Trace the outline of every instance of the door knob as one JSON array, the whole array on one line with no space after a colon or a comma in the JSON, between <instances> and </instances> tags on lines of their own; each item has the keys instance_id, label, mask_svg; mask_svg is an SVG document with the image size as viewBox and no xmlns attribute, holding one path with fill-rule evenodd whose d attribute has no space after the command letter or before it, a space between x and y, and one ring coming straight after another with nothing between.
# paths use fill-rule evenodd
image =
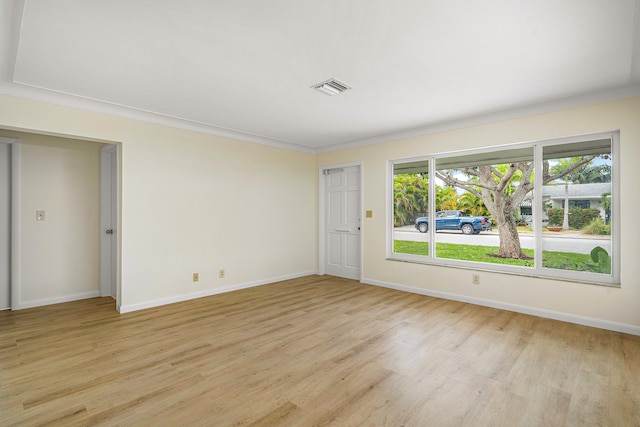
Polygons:
<instances>
[{"instance_id":1,"label":"door knob","mask_svg":"<svg viewBox=\"0 0 640 427\"><path fill-rule=\"evenodd\" d=\"M113 229L107 229L106 232L106 234L112 234L114 233Z\"/></svg>"}]
</instances>

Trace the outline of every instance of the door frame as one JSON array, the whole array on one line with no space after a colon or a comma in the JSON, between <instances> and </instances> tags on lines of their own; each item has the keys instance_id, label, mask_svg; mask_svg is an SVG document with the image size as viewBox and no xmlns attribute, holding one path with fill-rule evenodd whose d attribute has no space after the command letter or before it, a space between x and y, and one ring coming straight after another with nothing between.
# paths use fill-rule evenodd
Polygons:
<instances>
[{"instance_id":1,"label":"door frame","mask_svg":"<svg viewBox=\"0 0 640 427\"><path fill-rule=\"evenodd\" d=\"M100 296L111 296L118 301L118 270L117 266L118 242L119 229L118 224L118 163L118 144L108 144L100 150L100 269ZM107 236L106 231L107 227L115 229L116 235ZM115 245L116 253L115 259L113 259L112 245ZM112 291L112 284L115 279L115 289ZM115 161L115 174L114 172L113 163ZM115 197L113 197L113 191L115 191ZM115 211L115 218L112 216Z\"/></svg>"},{"instance_id":2,"label":"door frame","mask_svg":"<svg viewBox=\"0 0 640 427\"><path fill-rule=\"evenodd\" d=\"M10 202L11 206L10 221L11 225L10 246L10 309L14 309L19 308L20 304L20 269L19 271L20 260L19 256L20 252L20 171L20 139L9 137L0 137L0 141L9 144L11 149L11 156L10 160L11 170Z\"/></svg>"},{"instance_id":3,"label":"door frame","mask_svg":"<svg viewBox=\"0 0 640 427\"><path fill-rule=\"evenodd\" d=\"M360 225L361 229L359 234L360 264L359 280L362 282L363 277L362 273L363 269L363 234L365 230L365 225L364 220L363 211L364 167L363 161L352 162L320 166L318 173L318 251L318 274L324 275L326 270L326 242L325 235L326 229L325 225L326 221L325 208L326 208L325 191L325 179L324 171L334 169L358 166L360 173L360 219L361 217Z\"/></svg>"}]
</instances>

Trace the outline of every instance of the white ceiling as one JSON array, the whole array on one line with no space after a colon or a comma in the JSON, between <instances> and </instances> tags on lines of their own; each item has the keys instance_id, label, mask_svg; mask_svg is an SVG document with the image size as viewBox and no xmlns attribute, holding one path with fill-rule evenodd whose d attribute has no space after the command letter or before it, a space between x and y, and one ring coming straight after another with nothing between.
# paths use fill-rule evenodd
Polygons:
<instances>
[{"instance_id":1,"label":"white ceiling","mask_svg":"<svg viewBox=\"0 0 640 427\"><path fill-rule=\"evenodd\" d=\"M640 94L640 0L394 0L55 0L2 0L2 83L0 91L38 99L263 143L314 152L390 139L469 118L532 106L561 107L563 99L586 103L599 97L619 98ZM332 77L352 86L353 90L329 97L309 87Z\"/></svg>"}]
</instances>

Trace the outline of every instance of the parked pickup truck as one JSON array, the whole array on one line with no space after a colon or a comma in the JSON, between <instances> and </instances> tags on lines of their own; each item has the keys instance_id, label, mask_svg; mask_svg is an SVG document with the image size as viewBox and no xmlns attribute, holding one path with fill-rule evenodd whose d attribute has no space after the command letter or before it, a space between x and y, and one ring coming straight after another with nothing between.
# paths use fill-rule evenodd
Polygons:
<instances>
[{"instance_id":1,"label":"parked pickup truck","mask_svg":"<svg viewBox=\"0 0 640 427\"><path fill-rule=\"evenodd\" d=\"M481 216L465 216L460 210L446 210L436 212L436 231L443 230L460 230L467 235L480 233L482 231L492 231L492 222L489 217ZM415 222L415 226L420 232L425 233L428 231L429 217L418 217Z\"/></svg>"}]
</instances>

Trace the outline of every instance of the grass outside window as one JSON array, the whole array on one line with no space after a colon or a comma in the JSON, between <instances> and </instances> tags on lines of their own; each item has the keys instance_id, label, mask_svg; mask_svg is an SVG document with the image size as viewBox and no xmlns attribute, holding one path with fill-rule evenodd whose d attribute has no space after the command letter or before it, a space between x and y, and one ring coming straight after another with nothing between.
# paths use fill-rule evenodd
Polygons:
<instances>
[{"instance_id":1,"label":"grass outside window","mask_svg":"<svg viewBox=\"0 0 640 427\"><path fill-rule=\"evenodd\" d=\"M437 256L440 258L479 262L496 264L529 267L533 267L533 260L510 259L506 258L498 258L492 255L496 254L498 247L494 246L483 246L436 242L436 248ZM589 254L584 254L565 252L547 251L543 251L543 266L547 268L599 272L592 264L591 258ZM428 256L429 247L427 242L421 242L401 240L394 240L394 252L399 253ZM522 249L527 255L533 256L533 249Z\"/></svg>"}]
</instances>

